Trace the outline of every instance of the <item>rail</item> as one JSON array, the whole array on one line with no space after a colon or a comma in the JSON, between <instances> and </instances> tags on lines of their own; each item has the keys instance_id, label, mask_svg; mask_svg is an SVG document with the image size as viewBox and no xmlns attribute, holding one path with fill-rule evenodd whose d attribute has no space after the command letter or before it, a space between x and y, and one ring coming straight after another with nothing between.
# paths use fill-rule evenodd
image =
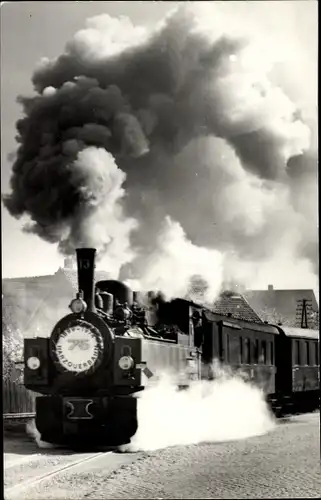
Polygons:
<instances>
[{"instance_id":1,"label":"rail","mask_svg":"<svg viewBox=\"0 0 321 500\"><path fill-rule=\"evenodd\" d=\"M78 458L71 463L66 464L59 466L48 472L37 476L29 478L16 484L9 487L4 487L5 498L17 498L17 496L24 497L26 493L36 486L39 486L40 483L50 480L54 477L62 473L72 469L77 469L77 467L82 466L84 463L96 460L108 455L111 455L111 451L104 452L100 452L86 456L80 459Z\"/></svg>"}]
</instances>

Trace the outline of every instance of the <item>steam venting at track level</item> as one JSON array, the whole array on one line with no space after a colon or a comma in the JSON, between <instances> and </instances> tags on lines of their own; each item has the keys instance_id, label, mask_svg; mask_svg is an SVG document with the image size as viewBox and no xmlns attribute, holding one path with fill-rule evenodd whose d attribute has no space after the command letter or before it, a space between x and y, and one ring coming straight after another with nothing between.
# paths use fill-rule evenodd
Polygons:
<instances>
[{"instance_id":1,"label":"steam venting at track level","mask_svg":"<svg viewBox=\"0 0 321 500\"><path fill-rule=\"evenodd\" d=\"M267 405L262 392L258 387L245 381L241 374L234 376L228 368L224 369L216 362L214 370L216 376L214 381L193 381L187 391L178 391L175 383L171 376L164 374L155 386L147 389L138 399L138 429L130 444L121 447L120 451L126 452L154 450L170 446L194 444L208 442L216 442L242 439L266 433L274 429L275 421Z\"/></svg>"}]
</instances>

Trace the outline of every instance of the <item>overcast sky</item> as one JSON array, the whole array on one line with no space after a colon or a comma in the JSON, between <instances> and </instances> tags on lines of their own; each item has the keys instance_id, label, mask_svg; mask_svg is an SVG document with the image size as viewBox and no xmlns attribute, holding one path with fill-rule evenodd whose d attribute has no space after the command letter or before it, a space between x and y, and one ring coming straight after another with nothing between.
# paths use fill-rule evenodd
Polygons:
<instances>
[{"instance_id":1,"label":"overcast sky","mask_svg":"<svg viewBox=\"0 0 321 500\"><path fill-rule=\"evenodd\" d=\"M145 25L152 25L159 21L177 2L133 2L9 2L1 6L1 168L2 194L8 190L11 165L7 158L9 153L15 150L15 123L20 113L20 109L16 102L17 95L32 93L32 86L30 80L35 65L42 56L55 57L62 52L65 44L76 31L84 27L86 18L105 13L115 16L126 15L136 24ZM259 27L266 36L273 38L286 47L289 63L286 68L279 66L277 75L295 99L304 108L307 118L316 121L317 92L317 1L295 1L225 2L224 8L233 15L245 16L246 20ZM12 218L2 206L2 277L49 274L55 272L63 260L56 251L55 246L45 243L35 236L24 234L21 230L21 223ZM311 277L304 283L298 283L297 286L314 287ZM287 288L287 283L277 283L277 286Z\"/></svg>"}]
</instances>

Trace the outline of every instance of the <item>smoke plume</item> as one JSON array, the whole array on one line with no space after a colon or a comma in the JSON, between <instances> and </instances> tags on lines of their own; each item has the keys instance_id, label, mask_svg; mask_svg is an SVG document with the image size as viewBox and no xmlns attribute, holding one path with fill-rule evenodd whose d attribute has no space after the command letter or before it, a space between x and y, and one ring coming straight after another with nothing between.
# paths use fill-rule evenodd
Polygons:
<instances>
[{"instance_id":1,"label":"smoke plume","mask_svg":"<svg viewBox=\"0 0 321 500\"><path fill-rule=\"evenodd\" d=\"M169 375L163 375L157 384L145 390L138 400L138 429L130 444L122 446L120 450L129 452L154 450L171 446L223 441L242 439L271 431L275 427L275 422L264 400L263 393L255 386L245 382L241 375L231 376L224 368L215 367L216 377L214 381L204 381L192 382L190 388L185 391L178 391L177 386Z\"/></svg>"},{"instance_id":2,"label":"smoke plume","mask_svg":"<svg viewBox=\"0 0 321 500\"><path fill-rule=\"evenodd\" d=\"M184 3L150 31L132 25L128 19L113 19L107 14L89 19L86 28L78 32L66 46L64 54L54 60L43 59L33 74L35 96L19 98L25 115L17 124L19 146L11 180L12 192L3 199L7 210L17 218L27 214L32 222L25 228L46 240L58 244L61 252L71 254L76 246L92 245L98 248L100 256L109 256L115 273L123 266L121 275L138 279L143 287L160 286L168 295L179 293L195 273L209 281L210 294L216 294L222 279L236 278L247 282L260 266L279 262L281 249L298 266L317 266L317 176L316 159L309 150L310 131L295 103L269 77L273 64L270 47L246 39L234 20L224 18L218 5ZM172 278L177 272L177 285L173 289Z\"/></svg>"}]
</instances>

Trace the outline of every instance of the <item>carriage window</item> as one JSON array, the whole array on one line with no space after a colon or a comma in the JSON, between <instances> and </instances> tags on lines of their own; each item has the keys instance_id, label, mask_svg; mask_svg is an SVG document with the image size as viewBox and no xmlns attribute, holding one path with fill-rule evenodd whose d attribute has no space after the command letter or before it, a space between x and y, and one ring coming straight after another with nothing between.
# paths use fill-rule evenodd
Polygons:
<instances>
[{"instance_id":1,"label":"carriage window","mask_svg":"<svg viewBox=\"0 0 321 500\"><path fill-rule=\"evenodd\" d=\"M319 343L317 342L315 342L315 361L316 365L319 365Z\"/></svg>"},{"instance_id":2,"label":"carriage window","mask_svg":"<svg viewBox=\"0 0 321 500\"><path fill-rule=\"evenodd\" d=\"M306 365L310 365L310 344L307 340L306 343Z\"/></svg>"},{"instance_id":3,"label":"carriage window","mask_svg":"<svg viewBox=\"0 0 321 500\"><path fill-rule=\"evenodd\" d=\"M269 340L267 343L267 364L270 365L271 365L271 346L272 344Z\"/></svg>"},{"instance_id":4,"label":"carriage window","mask_svg":"<svg viewBox=\"0 0 321 500\"><path fill-rule=\"evenodd\" d=\"M245 338L244 347L244 354L245 362L246 364L250 364L250 339L246 338Z\"/></svg>"},{"instance_id":5,"label":"carriage window","mask_svg":"<svg viewBox=\"0 0 321 500\"><path fill-rule=\"evenodd\" d=\"M230 341L229 336L230 335L226 334L226 359L229 363L230 359Z\"/></svg>"},{"instance_id":6,"label":"carriage window","mask_svg":"<svg viewBox=\"0 0 321 500\"><path fill-rule=\"evenodd\" d=\"M255 339L254 346L254 361L253 359L254 364L258 364L259 360L259 343L258 339Z\"/></svg>"},{"instance_id":7,"label":"carriage window","mask_svg":"<svg viewBox=\"0 0 321 500\"><path fill-rule=\"evenodd\" d=\"M270 364L273 365L274 365L274 343L272 340L270 343Z\"/></svg>"},{"instance_id":8,"label":"carriage window","mask_svg":"<svg viewBox=\"0 0 321 500\"><path fill-rule=\"evenodd\" d=\"M314 346L314 342L311 342L310 345L310 364L311 366L315 366L316 365L315 352Z\"/></svg>"},{"instance_id":9,"label":"carriage window","mask_svg":"<svg viewBox=\"0 0 321 500\"><path fill-rule=\"evenodd\" d=\"M261 345L260 362L266 364L267 360L267 350L266 341L264 340L262 340Z\"/></svg>"},{"instance_id":10,"label":"carriage window","mask_svg":"<svg viewBox=\"0 0 321 500\"><path fill-rule=\"evenodd\" d=\"M300 365L301 363L301 356L300 347L300 343L297 339L295 342L294 340L294 364L296 365Z\"/></svg>"},{"instance_id":11,"label":"carriage window","mask_svg":"<svg viewBox=\"0 0 321 500\"><path fill-rule=\"evenodd\" d=\"M241 365L243 362L243 339L241 336L239 339L239 361Z\"/></svg>"}]
</instances>

